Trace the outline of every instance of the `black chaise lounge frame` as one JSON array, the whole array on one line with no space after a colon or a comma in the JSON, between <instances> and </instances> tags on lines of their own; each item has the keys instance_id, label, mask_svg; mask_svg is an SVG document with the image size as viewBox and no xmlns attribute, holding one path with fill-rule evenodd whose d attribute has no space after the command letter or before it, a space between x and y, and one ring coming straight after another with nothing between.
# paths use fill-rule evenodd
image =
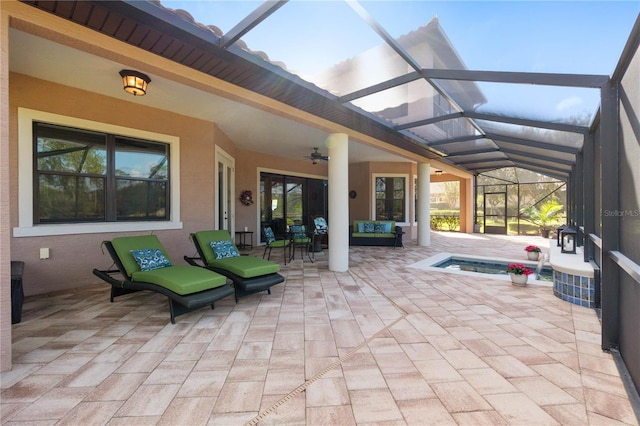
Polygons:
<instances>
[{"instance_id":1,"label":"black chaise lounge frame","mask_svg":"<svg viewBox=\"0 0 640 426\"><path fill-rule=\"evenodd\" d=\"M175 325L175 318L183 314L208 306L215 307L213 303L234 293L234 289L230 286L228 281L225 285L191 294L181 295L160 285L146 282L132 281L118 255L110 241L104 241L103 243L113 260L115 265L118 269L105 270L93 269L93 274L110 284L111 286L110 302L113 302L116 297L144 290L156 292L167 296L169 305L171 323ZM116 278L119 275L121 279Z\"/></svg>"},{"instance_id":2,"label":"black chaise lounge frame","mask_svg":"<svg viewBox=\"0 0 640 426\"><path fill-rule=\"evenodd\" d=\"M237 304L239 297L264 291L271 295L271 287L277 284L284 282L285 278L277 272L268 273L255 276L251 276L243 277L235 273L228 268L224 260L219 262L214 260L207 261L207 259L212 259L213 251L207 246L210 241L220 241L225 240L233 242L228 232L223 230L217 230L213 231L202 231L190 234L190 237L194 243L198 256L196 257L184 256L184 259L190 264L196 266L203 267L225 276L231 280L235 289L235 297ZM259 266L268 264L273 265L277 265L276 263L251 256L242 256L244 260ZM276 266L273 270L278 271L280 266ZM206 249L208 253L203 252Z\"/></svg>"}]
</instances>

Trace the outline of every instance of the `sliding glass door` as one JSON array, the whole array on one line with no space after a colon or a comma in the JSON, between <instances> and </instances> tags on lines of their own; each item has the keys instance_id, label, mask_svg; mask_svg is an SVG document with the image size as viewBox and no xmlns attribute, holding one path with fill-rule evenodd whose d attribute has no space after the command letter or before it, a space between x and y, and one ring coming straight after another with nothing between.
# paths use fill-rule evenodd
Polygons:
<instances>
[{"instance_id":1,"label":"sliding glass door","mask_svg":"<svg viewBox=\"0 0 640 426\"><path fill-rule=\"evenodd\" d=\"M261 173L260 188L261 212L261 227L270 226L276 235L286 233L290 225L299 224L310 225L312 216L318 215L327 216L327 185L325 180L307 178L267 173Z\"/></svg>"}]
</instances>

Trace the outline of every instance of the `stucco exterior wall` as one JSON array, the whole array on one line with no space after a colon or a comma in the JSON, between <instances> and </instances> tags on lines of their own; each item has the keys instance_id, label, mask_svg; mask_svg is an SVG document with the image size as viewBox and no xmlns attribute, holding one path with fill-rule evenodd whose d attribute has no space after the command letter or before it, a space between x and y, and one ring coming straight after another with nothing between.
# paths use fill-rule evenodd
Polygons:
<instances>
[{"instance_id":1,"label":"stucco exterior wall","mask_svg":"<svg viewBox=\"0 0 640 426\"><path fill-rule=\"evenodd\" d=\"M354 220L363 219L369 219L370 215L371 195L370 163L354 163L349 166L349 191L356 191L356 199L349 199L349 222L352 224Z\"/></svg>"},{"instance_id":2,"label":"stucco exterior wall","mask_svg":"<svg viewBox=\"0 0 640 426\"><path fill-rule=\"evenodd\" d=\"M10 269L6 266L10 264L11 257L10 234L10 203L11 205L9 174L10 157L9 146L9 112L7 107L8 103L9 78L8 43L9 19L4 10L5 2L0 2L0 266L0 315L0 371L5 371L11 369L11 344L12 340L11 325L11 292Z\"/></svg>"},{"instance_id":3,"label":"stucco exterior wall","mask_svg":"<svg viewBox=\"0 0 640 426\"><path fill-rule=\"evenodd\" d=\"M174 263L182 263L182 256L193 251L188 235L192 230L211 229L214 224L214 184L215 168L214 154L216 141L235 154L233 143L212 123L148 107L136 102L126 102L17 74L11 74L10 101L10 148L11 228L18 226L18 134L17 115L18 107L22 107L105 123L180 137L180 179L181 217L185 229L159 231L155 232L165 244ZM24 287L25 295L38 294L100 282L91 272L94 267L109 267L111 261L107 255L103 255L100 247L101 241L117 236L111 233L26 237L11 237L12 259L25 261ZM42 246L50 249L51 257L46 260L39 260L39 250Z\"/></svg>"},{"instance_id":4,"label":"stucco exterior wall","mask_svg":"<svg viewBox=\"0 0 640 426\"><path fill-rule=\"evenodd\" d=\"M236 191L235 198L236 230L242 230L246 226L249 230L254 232L254 245L260 240L260 172L264 171L295 176L309 177L319 179L328 179L328 171L327 164L323 162L313 165L310 160L301 158L296 160L245 150L238 148L236 158L236 169L235 180ZM243 205L239 199L240 193L245 190L252 190L254 203L251 207Z\"/></svg>"},{"instance_id":5,"label":"stucco exterior wall","mask_svg":"<svg viewBox=\"0 0 640 426\"><path fill-rule=\"evenodd\" d=\"M416 175L416 164L411 162L367 162L351 164L349 170L349 190L354 190L358 193L356 199L350 201L349 220L351 224L354 220L371 219L372 217L374 184L373 183L373 175L386 175L390 176L399 175L405 175L407 179L407 192L406 196L409 200L414 200L414 192L413 179ZM406 223L403 227L409 238L414 238L413 228L415 228L413 221L415 205L412 201L407 202Z\"/></svg>"}]
</instances>

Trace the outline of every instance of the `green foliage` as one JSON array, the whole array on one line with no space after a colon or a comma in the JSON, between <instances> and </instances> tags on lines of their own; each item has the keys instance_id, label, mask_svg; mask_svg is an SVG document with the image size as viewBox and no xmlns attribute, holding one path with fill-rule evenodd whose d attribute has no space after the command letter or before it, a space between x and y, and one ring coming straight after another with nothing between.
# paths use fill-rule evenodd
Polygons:
<instances>
[{"instance_id":1,"label":"green foliage","mask_svg":"<svg viewBox=\"0 0 640 426\"><path fill-rule=\"evenodd\" d=\"M436 230L444 230L445 226L447 231L459 231L460 227L460 217L451 215L431 215L430 220L431 229Z\"/></svg>"},{"instance_id":2,"label":"green foliage","mask_svg":"<svg viewBox=\"0 0 640 426\"><path fill-rule=\"evenodd\" d=\"M537 226L541 229L550 229L555 224L559 222L562 218L562 214L564 206L555 201L548 201L536 208L535 206L528 206L521 211L521 215L523 219Z\"/></svg>"}]
</instances>

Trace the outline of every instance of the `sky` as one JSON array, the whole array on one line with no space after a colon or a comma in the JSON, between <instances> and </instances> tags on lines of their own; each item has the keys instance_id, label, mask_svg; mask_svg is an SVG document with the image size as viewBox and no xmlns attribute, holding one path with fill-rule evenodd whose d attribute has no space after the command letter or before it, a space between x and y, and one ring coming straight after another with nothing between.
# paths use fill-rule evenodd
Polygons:
<instances>
[{"instance_id":1,"label":"sky","mask_svg":"<svg viewBox=\"0 0 640 426\"><path fill-rule=\"evenodd\" d=\"M640 12L640 0L610 1L413 1L360 1L363 7L392 37L396 38L424 25L436 17L449 40L468 69L477 70L611 75ZM272 61L283 61L289 69L305 78L382 43L382 39L342 0L291 0L242 38L252 50L264 51ZM507 95L535 99L539 109L558 114L567 113L594 112L599 94L597 90L544 90L545 102L539 102L541 92L492 84L482 84L481 89L496 109L510 109L508 105L497 105L498 99ZM171 8L188 10L198 23L216 25L225 33L262 2L205 0L177 1L162 0L162 4Z\"/></svg>"},{"instance_id":2,"label":"sky","mask_svg":"<svg viewBox=\"0 0 640 426\"><path fill-rule=\"evenodd\" d=\"M441 25L469 69L486 70L577 73L590 74L611 74L640 10L640 0L615 1L401 1L360 1L365 8L394 38L429 22L433 17L438 17ZM352 50L363 50L372 39L379 44L382 40L375 35L362 36L362 32L372 32L363 24L354 25L359 20L349 8L336 0L314 1L291 0L254 30L255 38L250 33L244 38L252 49L265 51L271 59L282 60L291 56L285 47L305 39L314 39L331 45L334 52L335 63L346 58L340 56L344 45L354 46ZM216 25L225 33L262 2L251 1L190 0L177 1L161 0L166 7L186 9L200 23ZM345 34L345 26L348 32L358 36L358 40L343 38L332 40L331 33ZM259 30L261 26L271 27L268 34ZM306 67L290 65L294 69ZM295 65L295 55L291 59Z\"/></svg>"}]
</instances>

